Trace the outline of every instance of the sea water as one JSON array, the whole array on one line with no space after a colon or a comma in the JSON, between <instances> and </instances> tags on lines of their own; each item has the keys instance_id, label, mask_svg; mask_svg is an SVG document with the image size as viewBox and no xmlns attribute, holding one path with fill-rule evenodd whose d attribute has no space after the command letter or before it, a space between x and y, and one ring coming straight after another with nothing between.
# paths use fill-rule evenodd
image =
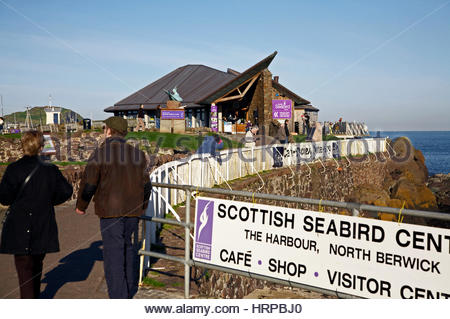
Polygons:
<instances>
[{"instance_id":1,"label":"sea water","mask_svg":"<svg viewBox=\"0 0 450 319\"><path fill-rule=\"evenodd\" d=\"M425 163L428 169L430 176L439 173L446 174L450 173L450 131L380 131L379 134L382 137L388 137L392 139L403 136L408 137L411 141L414 147L422 152L425 158ZM371 132L372 137L378 136L378 132Z\"/></svg>"}]
</instances>

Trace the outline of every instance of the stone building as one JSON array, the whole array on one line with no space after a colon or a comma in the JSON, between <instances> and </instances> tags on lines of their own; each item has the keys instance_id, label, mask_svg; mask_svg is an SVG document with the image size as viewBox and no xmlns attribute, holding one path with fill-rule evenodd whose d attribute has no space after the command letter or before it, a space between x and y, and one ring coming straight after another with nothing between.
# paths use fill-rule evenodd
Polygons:
<instances>
[{"instance_id":1,"label":"stone building","mask_svg":"<svg viewBox=\"0 0 450 319\"><path fill-rule=\"evenodd\" d=\"M242 73L229 69L225 72L202 65L186 65L175 70L118 102L113 106L106 108L105 112L113 113L117 116L123 116L127 118L136 118L139 106L143 105L146 114L145 119L148 127L159 128L160 114L161 110L167 107L168 94L166 92L175 88L177 92L182 99L180 108L184 109L185 122L186 128L209 128L213 131L235 133L245 132L245 126L248 121L268 131L268 124L274 119L281 121L290 118L290 131L302 132L302 114L309 113L312 121L317 121L318 109L313 106L309 102L279 83L279 76L273 77L268 68L278 52L275 52ZM280 111L275 109L280 107Z\"/></svg>"}]
</instances>

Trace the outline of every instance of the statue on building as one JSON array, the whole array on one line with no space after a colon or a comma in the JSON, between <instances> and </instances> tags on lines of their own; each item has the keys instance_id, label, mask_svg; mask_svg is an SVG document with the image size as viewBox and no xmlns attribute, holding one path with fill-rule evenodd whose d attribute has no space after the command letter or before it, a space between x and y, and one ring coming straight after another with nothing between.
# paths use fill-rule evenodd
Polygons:
<instances>
[{"instance_id":1,"label":"statue on building","mask_svg":"<svg viewBox=\"0 0 450 319\"><path fill-rule=\"evenodd\" d=\"M168 95L170 100L178 101L179 102L183 101L182 97L179 94L176 87L172 88L174 89L167 91L169 90L164 90L164 92Z\"/></svg>"}]
</instances>

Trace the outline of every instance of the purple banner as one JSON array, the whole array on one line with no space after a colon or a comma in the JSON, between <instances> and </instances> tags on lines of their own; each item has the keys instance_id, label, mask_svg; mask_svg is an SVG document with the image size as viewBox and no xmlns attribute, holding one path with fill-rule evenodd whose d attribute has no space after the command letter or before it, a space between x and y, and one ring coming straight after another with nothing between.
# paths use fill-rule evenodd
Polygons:
<instances>
[{"instance_id":1,"label":"purple banner","mask_svg":"<svg viewBox=\"0 0 450 319\"><path fill-rule=\"evenodd\" d=\"M210 126L212 131L214 132L218 132L218 109L217 105L213 104L211 106L211 117Z\"/></svg>"},{"instance_id":2,"label":"purple banner","mask_svg":"<svg viewBox=\"0 0 450 319\"><path fill-rule=\"evenodd\" d=\"M184 120L185 118L184 110L161 110L161 120Z\"/></svg>"},{"instance_id":3,"label":"purple banner","mask_svg":"<svg viewBox=\"0 0 450 319\"><path fill-rule=\"evenodd\" d=\"M211 252L212 234L213 228L212 230L214 211L214 201L205 200L197 199L196 230L196 236L195 257L207 260L211 260Z\"/></svg>"},{"instance_id":4,"label":"purple banner","mask_svg":"<svg viewBox=\"0 0 450 319\"><path fill-rule=\"evenodd\" d=\"M290 100L272 100L272 115L273 119L291 119L292 117L292 101Z\"/></svg>"}]
</instances>

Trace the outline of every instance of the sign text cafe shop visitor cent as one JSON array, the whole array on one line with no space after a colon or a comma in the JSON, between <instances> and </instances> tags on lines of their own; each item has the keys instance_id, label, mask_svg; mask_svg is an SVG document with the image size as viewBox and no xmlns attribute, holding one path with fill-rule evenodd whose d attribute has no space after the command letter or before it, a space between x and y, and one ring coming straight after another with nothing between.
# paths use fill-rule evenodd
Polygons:
<instances>
[{"instance_id":1,"label":"sign text cafe shop visitor cent","mask_svg":"<svg viewBox=\"0 0 450 319\"><path fill-rule=\"evenodd\" d=\"M194 246L194 260L219 266L243 271L367 298L450 298L450 231L445 229L362 218L288 208L219 199L197 197Z\"/></svg>"}]
</instances>

